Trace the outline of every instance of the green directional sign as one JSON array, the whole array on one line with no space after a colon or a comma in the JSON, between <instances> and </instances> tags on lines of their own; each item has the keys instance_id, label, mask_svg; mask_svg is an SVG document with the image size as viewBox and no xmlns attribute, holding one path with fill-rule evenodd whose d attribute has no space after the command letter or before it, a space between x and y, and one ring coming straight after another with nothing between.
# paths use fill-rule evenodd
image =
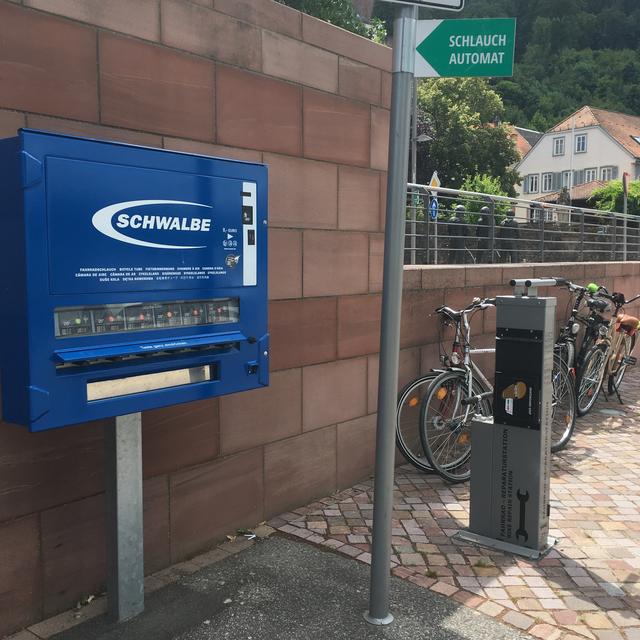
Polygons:
<instances>
[{"instance_id":1,"label":"green directional sign","mask_svg":"<svg viewBox=\"0 0 640 640\"><path fill-rule=\"evenodd\" d=\"M499 18L495 19L462 19L418 21L415 72L416 77L507 77L513 75L516 22L515 18Z\"/></svg>"}]
</instances>

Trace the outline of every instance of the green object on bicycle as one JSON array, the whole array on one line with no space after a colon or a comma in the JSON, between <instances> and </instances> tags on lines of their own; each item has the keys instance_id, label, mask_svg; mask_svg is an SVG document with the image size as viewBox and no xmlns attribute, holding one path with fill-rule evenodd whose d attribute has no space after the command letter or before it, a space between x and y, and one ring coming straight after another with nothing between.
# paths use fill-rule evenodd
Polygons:
<instances>
[{"instance_id":1,"label":"green object on bicycle","mask_svg":"<svg viewBox=\"0 0 640 640\"><path fill-rule=\"evenodd\" d=\"M589 293L593 294L597 293L600 288L596 283L589 283L586 288Z\"/></svg>"}]
</instances>

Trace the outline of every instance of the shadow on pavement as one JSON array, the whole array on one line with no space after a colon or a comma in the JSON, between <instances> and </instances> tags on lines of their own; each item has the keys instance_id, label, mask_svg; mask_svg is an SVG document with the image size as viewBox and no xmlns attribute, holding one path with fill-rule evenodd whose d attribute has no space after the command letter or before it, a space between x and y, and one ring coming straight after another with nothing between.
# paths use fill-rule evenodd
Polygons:
<instances>
[{"instance_id":1,"label":"shadow on pavement","mask_svg":"<svg viewBox=\"0 0 640 640\"><path fill-rule=\"evenodd\" d=\"M152 594L147 600L145 612L138 618L117 626L103 616L53 637L57 640L257 640L269 638L280 640L302 640L319 638L353 640L383 639L390 640L523 640L529 637L459 604L405 581L392 578L392 611L396 619L392 626L372 627L363 620L362 613L367 607L369 571L367 566L309 545L278 537L273 537L257 543L248 550L202 570Z\"/></svg>"}]
</instances>

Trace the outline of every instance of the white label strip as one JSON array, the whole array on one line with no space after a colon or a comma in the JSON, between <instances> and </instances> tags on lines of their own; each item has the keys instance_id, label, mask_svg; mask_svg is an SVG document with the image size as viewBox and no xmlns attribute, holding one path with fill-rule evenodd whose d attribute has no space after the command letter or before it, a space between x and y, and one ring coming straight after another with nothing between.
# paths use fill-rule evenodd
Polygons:
<instances>
[{"instance_id":1,"label":"white label strip","mask_svg":"<svg viewBox=\"0 0 640 640\"><path fill-rule=\"evenodd\" d=\"M257 283L257 217L257 184L249 182L244 182L243 185L243 253L242 257L243 281L243 286L255 286ZM247 220L246 216L249 216L250 223L245 224Z\"/></svg>"},{"instance_id":2,"label":"white label strip","mask_svg":"<svg viewBox=\"0 0 640 640\"><path fill-rule=\"evenodd\" d=\"M191 368L135 376L103 381L98 381L87 383L87 398L89 402L140 393L197 383L212 380L210 366L200 366Z\"/></svg>"}]
</instances>

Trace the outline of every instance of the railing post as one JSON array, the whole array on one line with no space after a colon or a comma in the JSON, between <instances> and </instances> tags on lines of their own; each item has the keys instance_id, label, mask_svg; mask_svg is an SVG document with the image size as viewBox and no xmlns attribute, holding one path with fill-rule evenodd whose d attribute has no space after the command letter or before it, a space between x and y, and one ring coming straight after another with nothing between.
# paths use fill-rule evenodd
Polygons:
<instances>
[{"instance_id":1,"label":"railing post","mask_svg":"<svg viewBox=\"0 0 640 640\"><path fill-rule=\"evenodd\" d=\"M628 240L628 221L626 213L623 220L623 261L627 262L628 256L628 246L627 248Z\"/></svg>"},{"instance_id":2,"label":"railing post","mask_svg":"<svg viewBox=\"0 0 640 640\"><path fill-rule=\"evenodd\" d=\"M540 262L545 262L545 244L544 240L545 240L544 236L545 230L544 224L545 212L543 209L539 209L540 221Z\"/></svg>"},{"instance_id":3,"label":"railing post","mask_svg":"<svg viewBox=\"0 0 640 640\"><path fill-rule=\"evenodd\" d=\"M411 221L410 228L410 263L415 266L416 263L416 250L417 228L417 198L413 191L411 191L410 200Z\"/></svg>"},{"instance_id":4,"label":"railing post","mask_svg":"<svg viewBox=\"0 0 640 640\"><path fill-rule=\"evenodd\" d=\"M616 256L617 234L617 219L615 215L616 214L612 214L613 221L613 225L612 248L612 261L616 261Z\"/></svg>"},{"instance_id":5,"label":"railing post","mask_svg":"<svg viewBox=\"0 0 640 640\"><path fill-rule=\"evenodd\" d=\"M585 239L586 241L585 234L585 212L581 210L580 213L580 261L583 262L584 260L584 253Z\"/></svg>"},{"instance_id":6,"label":"railing post","mask_svg":"<svg viewBox=\"0 0 640 640\"><path fill-rule=\"evenodd\" d=\"M489 261L492 265L495 261L495 203L493 199L491 199L490 207L489 226Z\"/></svg>"},{"instance_id":7,"label":"railing post","mask_svg":"<svg viewBox=\"0 0 640 640\"><path fill-rule=\"evenodd\" d=\"M423 196L424 209L425 213L425 229L426 251L426 256L425 260L427 265L431 264L431 240L432 222L430 214L430 196Z\"/></svg>"},{"instance_id":8,"label":"railing post","mask_svg":"<svg viewBox=\"0 0 640 640\"><path fill-rule=\"evenodd\" d=\"M434 264L437 265L438 263L438 235L439 219L434 220Z\"/></svg>"}]
</instances>

